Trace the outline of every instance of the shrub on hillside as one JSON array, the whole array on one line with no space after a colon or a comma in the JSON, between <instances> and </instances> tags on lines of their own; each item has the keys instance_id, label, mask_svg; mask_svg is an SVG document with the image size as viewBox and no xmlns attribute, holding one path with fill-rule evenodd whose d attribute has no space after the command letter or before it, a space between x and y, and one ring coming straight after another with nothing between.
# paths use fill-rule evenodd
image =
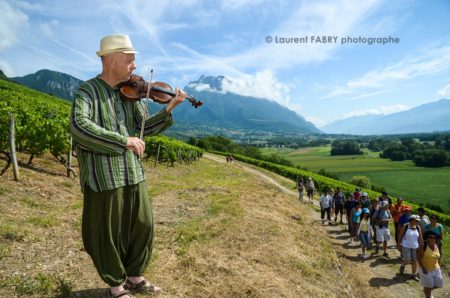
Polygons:
<instances>
[{"instance_id":1,"label":"shrub on hillside","mask_svg":"<svg viewBox=\"0 0 450 298\"><path fill-rule=\"evenodd\" d=\"M371 187L370 183L370 179L366 176L360 175L358 176L354 176L350 179L349 183L363 188L367 188L370 189Z\"/></svg>"}]
</instances>

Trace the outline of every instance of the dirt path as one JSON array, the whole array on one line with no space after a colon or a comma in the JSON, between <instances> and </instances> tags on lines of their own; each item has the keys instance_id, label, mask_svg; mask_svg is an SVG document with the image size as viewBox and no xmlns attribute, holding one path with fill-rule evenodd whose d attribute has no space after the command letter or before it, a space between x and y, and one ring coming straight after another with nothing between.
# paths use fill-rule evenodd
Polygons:
<instances>
[{"instance_id":1,"label":"dirt path","mask_svg":"<svg viewBox=\"0 0 450 298\"><path fill-rule=\"evenodd\" d=\"M344 273L348 282L355 297L423 297L423 292L419 282L410 279L411 266L407 266L404 275L400 275L398 271L400 263L399 253L395 248L393 240L388 243L388 257L383 257L381 253L376 255L373 250L368 250L369 258L363 262L359 256L361 250L359 242L354 243L350 243L349 239L349 235L346 229L347 225L320 225L319 215L318 217L317 224L328 233L337 253L338 258L338 262L341 266ZM260 177L276 186L282 191L297 197L296 192L282 185L274 179L268 176L261 171L252 168L240 162L234 162L233 165L243 169ZM450 279L444 275L444 288L433 291L433 297L450 297ZM226 163L225 158L220 156L205 153L204 157L221 163ZM318 205L317 199L314 205ZM279 179L286 179L282 177Z\"/></svg>"}]
</instances>

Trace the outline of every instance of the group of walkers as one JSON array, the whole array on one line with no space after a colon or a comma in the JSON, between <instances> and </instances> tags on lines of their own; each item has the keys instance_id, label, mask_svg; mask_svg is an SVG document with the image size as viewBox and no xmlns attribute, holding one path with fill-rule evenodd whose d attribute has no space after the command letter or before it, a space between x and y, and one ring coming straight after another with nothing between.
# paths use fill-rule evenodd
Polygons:
<instances>
[{"instance_id":1,"label":"group of walkers","mask_svg":"<svg viewBox=\"0 0 450 298\"><path fill-rule=\"evenodd\" d=\"M368 258L367 250L375 246L373 255L377 255L381 246L384 257L388 257L388 243L391 239L391 233L389 227L392 223L395 232L394 239L401 258L399 273L404 274L407 265L411 265L411 278L419 282L424 290L425 297L431 297L431 291L436 288L442 288L443 282L440 266L442 259L443 226L438 223L438 217L434 214L428 217L422 207L418 208L418 214L411 214L411 207L403 203L403 199L399 197L394 205L387 192L383 192L381 197L371 200L366 192L361 192L361 188L356 188L353 193L345 194L338 186L334 191L324 190L321 195L319 203L321 208L321 222L325 225L325 214L329 225L338 224L343 224L344 211L351 243L360 242L362 251L360 256L363 261ZM297 180L297 187L300 202L304 202L303 196L305 189L308 194L309 202L312 202L312 198L315 192L315 186L310 176L305 184L302 178ZM334 212L334 224L332 216ZM308 192L308 188L313 191Z\"/></svg>"},{"instance_id":2,"label":"group of walkers","mask_svg":"<svg viewBox=\"0 0 450 298\"><path fill-rule=\"evenodd\" d=\"M303 178L299 178L297 182L297 189L299 193L299 198L302 203L304 203L304 199L305 191L308 199L308 203L312 204L313 202L313 198L316 191L314 183L311 177L308 177L307 181L305 182Z\"/></svg>"}]
</instances>

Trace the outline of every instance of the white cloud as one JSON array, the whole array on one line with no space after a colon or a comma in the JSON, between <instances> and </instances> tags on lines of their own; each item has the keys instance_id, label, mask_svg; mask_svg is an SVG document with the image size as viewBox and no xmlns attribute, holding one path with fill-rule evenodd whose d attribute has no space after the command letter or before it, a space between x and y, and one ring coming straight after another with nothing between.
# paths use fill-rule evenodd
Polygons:
<instances>
[{"instance_id":1,"label":"white cloud","mask_svg":"<svg viewBox=\"0 0 450 298\"><path fill-rule=\"evenodd\" d=\"M265 70L251 74L240 73L240 74L232 77L228 76L223 79L222 82L221 90L217 90L213 88L208 84L201 83L188 85L198 91L202 91L206 90L212 92L217 92L224 93L228 92L244 96L266 99L276 102L281 105L287 107L300 114L301 109L301 105L292 102L289 95L290 89L286 84L280 82L270 68Z\"/></svg>"},{"instance_id":2,"label":"white cloud","mask_svg":"<svg viewBox=\"0 0 450 298\"><path fill-rule=\"evenodd\" d=\"M310 122L314 124L316 127L320 128L326 126L326 125L331 123L335 121L336 120L331 120L328 118L324 117L306 116L305 115L305 119Z\"/></svg>"},{"instance_id":3,"label":"white cloud","mask_svg":"<svg viewBox=\"0 0 450 298\"><path fill-rule=\"evenodd\" d=\"M222 9L232 10L236 10L241 9L250 5L252 6L260 4L263 0L226 0L228 1L224 1L220 4L222 5Z\"/></svg>"},{"instance_id":4,"label":"white cloud","mask_svg":"<svg viewBox=\"0 0 450 298\"><path fill-rule=\"evenodd\" d=\"M442 89L437 92L438 95L443 98L450 98L450 84L447 85L442 88Z\"/></svg>"},{"instance_id":5,"label":"white cloud","mask_svg":"<svg viewBox=\"0 0 450 298\"><path fill-rule=\"evenodd\" d=\"M215 92L220 92L220 91L213 88L208 84L202 83L199 83L195 84L189 84L188 86L192 88L194 88L195 91L200 92L204 91Z\"/></svg>"},{"instance_id":6,"label":"white cloud","mask_svg":"<svg viewBox=\"0 0 450 298\"><path fill-rule=\"evenodd\" d=\"M5 74L8 77L12 77L16 76L16 72L15 74L13 67L7 61L0 59L0 70L2 70Z\"/></svg>"},{"instance_id":7,"label":"white cloud","mask_svg":"<svg viewBox=\"0 0 450 298\"><path fill-rule=\"evenodd\" d=\"M386 115L403 111L409 110L411 108L410 107L400 104L396 104L398 105L382 106L376 108L372 108L360 110L356 110L345 114L343 116L340 120L348 118L357 116L374 115Z\"/></svg>"},{"instance_id":8,"label":"white cloud","mask_svg":"<svg viewBox=\"0 0 450 298\"><path fill-rule=\"evenodd\" d=\"M400 104L395 104L397 105L382 106L374 108L363 109L359 110L355 110L335 117L327 118L321 117L323 118L317 117L308 117L307 120L313 122L316 126L320 128L337 121L344 120L353 117L361 116L376 115L387 115L408 110L411 108L407 106Z\"/></svg>"},{"instance_id":9,"label":"white cloud","mask_svg":"<svg viewBox=\"0 0 450 298\"><path fill-rule=\"evenodd\" d=\"M408 57L397 63L388 66L383 69L369 71L360 78L354 79L349 81L343 85L336 88L323 98L328 98L345 96L363 93L367 93L367 90L371 90L380 88L384 89L391 86L393 86L399 82L409 80L418 77L430 75L450 70L450 44L443 46L439 46L420 52L414 56ZM374 93L380 92L385 93L383 89Z\"/></svg>"},{"instance_id":10,"label":"white cloud","mask_svg":"<svg viewBox=\"0 0 450 298\"><path fill-rule=\"evenodd\" d=\"M255 74L245 74L240 77L231 79L224 80L222 87L223 91L239 94L245 96L249 96L261 98L271 99L281 104L285 105L289 104L289 88L284 84L278 81L274 74L269 68L260 72L256 72Z\"/></svg>"},{"instance_id":11,"label":"white cloud","mask_svg":"<svg viewBox=\"0 0 450 298\"><path fill-rule=\"evenodd\" d=\"M1 14L0 21L0 52L6 49L15 45L19 40L18 36L22 36L21 31L28 27L28 16L20 11L14 8L6 1L0 1L0 10Z\"/></svg>"}]
</instances>

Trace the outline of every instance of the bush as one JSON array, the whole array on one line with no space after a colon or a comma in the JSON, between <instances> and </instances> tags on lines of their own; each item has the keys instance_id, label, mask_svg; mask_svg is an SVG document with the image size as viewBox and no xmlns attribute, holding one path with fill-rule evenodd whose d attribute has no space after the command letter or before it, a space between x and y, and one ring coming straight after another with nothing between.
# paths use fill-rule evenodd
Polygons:
<instances>
[{"instance_id":1,"label":"bush","mask_svg":"<svg viewBox=\"0 0 450 298\"><path fill-rule=\"evenodd\" d=\"M366 188L370 189L371 187L370 183L370 179L366 176L358 175L360 176L354 176L350 179L349 183L360 187L362 188Z\"/></svg>"}]
</instances>

